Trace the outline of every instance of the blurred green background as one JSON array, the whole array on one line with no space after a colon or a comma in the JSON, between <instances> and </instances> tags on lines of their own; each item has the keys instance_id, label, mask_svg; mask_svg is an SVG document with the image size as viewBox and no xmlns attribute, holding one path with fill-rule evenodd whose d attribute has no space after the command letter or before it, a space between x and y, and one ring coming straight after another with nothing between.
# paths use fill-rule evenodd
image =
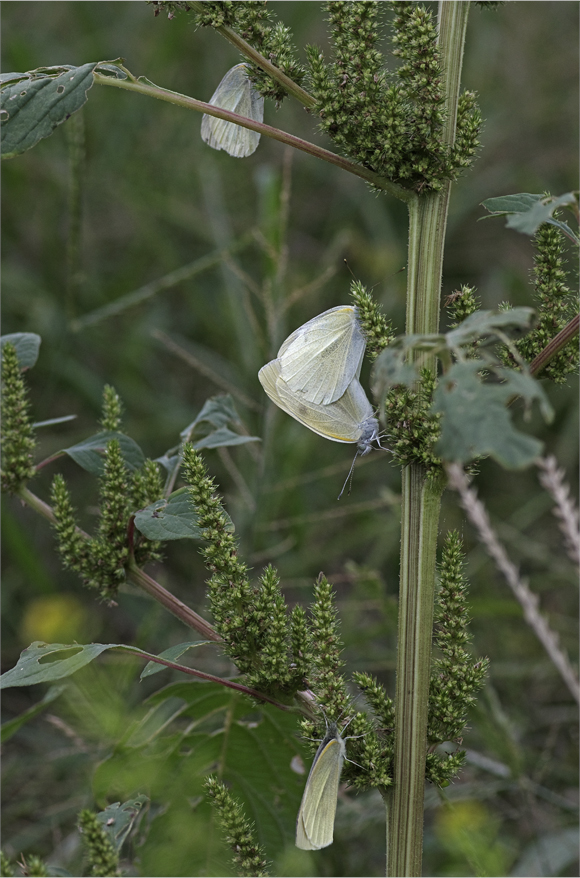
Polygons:
<instances>
[{"instance_id":1,"label":"blurred green background","mask_svg":"<svg viewBox=\"0 0 580 878\"><path fill-rule=\"evenodd\" d=\"M77 420L39 431L39 461L97 431L103 384L113 384L126 404L124 428L152 458L174 445L210 395L230 392L246 429L264 442L204 455L235 523L242 554L256 573L271 560L279 569L288 604L310 601L314 577L322 569L336 587L348 670L370 670L394 692L400 476L385 454L372 454L357 463L351 495L335 501L352 458L351 449L323 440L268 404L256 374L291 330L327 308L347 302L351 271L372 289L399 333L404 331L406 219L404 205L372 193L361 180L264 138L251 159L234 159L201 143L199 114L111 88L93 86L84 110L29 152L3 164L3 332L34 331L43 337L39 361L29 376L35 421L76 413ZM472 755L460 778L444 792L427 789L425 875L578 875L574 831L577 820L577 709L507 588L478 544L451 495L444 495L441 529L458 527L467 541L475 654L491 657L491 673L463 743ZM476 286L484 308L530 304L531 243L496 219L479 223L484 198L518 192L566 192L577 187L577 3L517 2L493 12L474 7L469 20L463 83L478 92L485 121L480 158L452 191L443 280L444 296L465 282ZM159 688L161 677L137 683L141 665L107 652L97 663L74 677L63 695L8 742L4 759L4 847L9 854L38 853L75 873L81 858L75 820L80 807L94 807L93 773L134 718L143 716L142 699ZM144 3L14 2L2 5L3 71L122 58L131 72L173 90L207 101L225 72L240 59L232 46L211 30L197 30L185 13L170 21ZM147 597L127 589L112 609L98 603L60 566L48 524L13 500L3 498L3 669L11 668L31 640L127 642L156 653L187 638L189 632ZM500 534L574 661L577 657L577 593L575 571L564 553L548 496L539 489L535 472L508 473L486 460L476 481ZM335 845L313 856L295 851L289 825L286 852L267 850L280 874L361 875L384 871L384 813L378 796L344 794L339 803ZM577 379L560 388L545 386L557 415L549 428L535 417L527 427L543 438L574 486L577 482ZM192 608L204 613L206 573L194 542L169 543L164 563L151 573ZM55 471L64 472L85 529L95 521L96 483L68 459L45 468L30 487L45 500ZM277 15L292 27L301 56L307 42L327 46L325 16L318 3L273 3ZM108 317L96 311L230 245L232 254ZM289 99L278 110L268 101L264 121L332 149L304 108ZM179 812L183 825L171 840L173 875L190 875L187 835L196 819ZM148 841L143 829L133 854L164 874L155 820ZM40 687L6 692L3 717L10 719L41 699ZM214 673L233 673L227 661L209 651L196 653L196 666ZM226 862L217 855L204 874L225 874ZM576 262L570 253L571 286L577 283Z\"/></svg>"}]
</instances>

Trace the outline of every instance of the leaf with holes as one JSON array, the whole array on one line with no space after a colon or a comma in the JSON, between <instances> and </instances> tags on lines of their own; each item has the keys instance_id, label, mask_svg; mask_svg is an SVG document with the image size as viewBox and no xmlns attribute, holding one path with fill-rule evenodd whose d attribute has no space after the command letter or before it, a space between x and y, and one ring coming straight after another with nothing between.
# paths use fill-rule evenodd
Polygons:
<instances>
[{"instance_id":1,"label":"leaf with holes","mask_svg":"<svg viewBox=\"0 0 580 878\"><path fill-rule=\"evenodd\" d=\"M102 65L102 72L120 78L126 78L126 74L119 68L106 62L91 62L78 67L66 65L50 68L41 68L24 74L16 73L6 74L0 97L0 119L2 123L1 155L3 159L13 158L36 145L40 140L51 135L54 129L82 107L87 99L87 94L94 82L93 73Z\"/></svg>"},{"instance_id":2,"label":"leaf with holes","mask_svg":"<svg viewBox=\"0 0 580 878\"><path fill-rule=\"evenodd\" d=\"M159 499L135 514L135 526L148 539L156 541L165 541L183 539L202 539L202 532L197 523L197 515L187 486L172 493L167 499ZM230 523L226 530L231 533L235 530L233 523L228 517Z\"/></svg>"}]
</instances>

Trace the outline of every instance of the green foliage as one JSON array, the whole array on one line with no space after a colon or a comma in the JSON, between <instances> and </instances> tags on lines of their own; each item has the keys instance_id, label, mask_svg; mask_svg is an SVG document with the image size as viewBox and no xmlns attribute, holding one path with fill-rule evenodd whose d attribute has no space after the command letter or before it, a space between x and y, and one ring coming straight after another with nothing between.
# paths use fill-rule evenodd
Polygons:
<instances>
[{"instance_id":1,"label":"green foliage","mask_svg":"<svg viewBox=\"0 0 580 878\"><path fill-rule=\"evenodd\" d=\"M573 233L568 225L554 215L558 208L562 206L571 206L577 213L578 207L578 200L576 194L571 192L558 197L547 194L542 195L526 193L496 197L484 200L482 204L490 213L490 217L482 217L482 219L501 216L507 216L506 226L526 235L535 235L544 223L557 227L575 243L580 243L578 236Z\"/></svg>"},{"instance_id":2,"label":"green foliage","mask_svg":"<svg viewBox=\"0 0 580 878\"><path fill-rule=\"evenodd\" d=\"M87 853L89 862L90 876L119 876L118 865L118 858L114 847L108 837L106 832L93 812L85 809L80 812L79 819L79 827Z\"/></svg>"},{"instance_id":3,"label":"green foliage","mask_svg":"<svg viewBox=\"0 0 580 878\"><path fill-rule=\"evenodd\" d=\"M14 346L19 364L21 370L25 370L34 366L38 358L41 341L41 337L35 333L13 333L0 337L0 349L3 355L4 346L8 344Z\"/></svg>"},{"instance_id":4,"label":"green foliage","mask_svg":"<svg viewBox=\"0 0 580 878\"><path fill-rule=\"evenodd\" d=\"M432 413L433 395L436 384L434 377L429 369L422 369L421 378L417 391L406 387L398 387L390 391L385 398L385 415L387 420L386 441L395 461L403 467L412 463L420 463L425 469L430 478L436 478L441 472L441 459L434 451L441 434L440 416Z\"/></svg>"},{"instance_id":5,"label":"green foliage","mask_svg":"<svg viewBox=\"0 0 580 878\"><path fill-rule=\"evenodd\" d=\"M230 26L283 73L299 85L303 82L305 75L305 68L298 62L290 28L275 20L274 12L263 2L214 3L203 3L203 8L196 7L196 20L199 25L217 27L224 25ZM250 71L249 77L263 97L268 97L280 104L287 95L286 90L255 63L249 63Z\"/></svg>"},{"instance_id":6,"label":"green foliage","mask_svg":"<svg viewBox=\"0 0 580 878\"><path fill-rule=\"evenodd\" d=\"M434 643L440 655L434 659L429 693L428 740L432 744L459 740L465 727L468 709L475 703L475 694L483 685L488 672L489 660L484 658L474 661L467 650L472 637L468 630L469 620L467 604L467 583L464 573L464 561L463 544L457 532L451 531L446 536L439 568L440 585L436 600L435 615L435 634ZM427 778L439 786L445 785L459 771L464 759L464 753L442 754L428 753L426 771Z\"/></svg>"},{"instance_id":7,"label":"green foliage","mask_svg":"<svg viewBox=\"0 0 580 878\"><path fill-rule=\"evenodd\" d=\"M208 584L210 603L217 630L226 642L226 650L241 673L247 674L248 685L283 701L296 692L303 684L306 646L300 621L291 628L285 602L280 590L279 577L273 567L268 566L255 587L248 580L246 564L238 558L236 542L220 500L214 494L215 484L208 476L201 456L189 445L184 448L184 469L197 514L198 525L207 544L200 551L211 574ZM295 661L291 651L294 644L300 651Z\"/></svg>"},{"instance_id":8,"label":"green foliage","mask_svg":"<svg viewBox=\"0 0 580 878\"><path fill-rule=\"evenodd\" d=\"M519 353L529 364L566 325L572 319L578 308L578 296L572 294L566 283L566 274L563 267L565 263L563 255L563 235L559 229L546 223L541 225L535 235L534 283L538 314L537 326L523 339L515 343ZM542 370L541 376L549 378L557 384L565 383L568 375L578 371L579 354L577 338L572 338ZM513 356L506 350L503 361L513 363Z\"/></svg>"},{"instance_id":9,"label":"green foliage","mask_svg":"<svg viewBox=\"0 0 580 878\"><path fill-rule=\"evenodd\" d=\"M539 440L516 429L510 417L509 403L519 395L528 408L533 401L538 401L545 419L551 420L552 412L541 386L527 373L514 371L485 360L473 360L455 363L441 379L433 398L433 410L441 414L441 436L437 449L445 460L466 463L479 457L489 455L506 468L520 469L530 465L541 452L543 446Z\"/></svg>"},{"instance_id":10,"label":"green foliage","mask_svg":"<svg viewBox=\"0 0 580 878\"><path fill-rule=\"evenodd\" d=\"M33 461L33 453L36 445L29 415L29 403L26 387L21 374L21 368L16 348L13 344L9 343L3 347L2 366L2 490L14 494L23 484L35 475L35 467Z\"/></svg>"},{"instance_id":11,"label":"green foliage","mask_svg":"<svg viewBox=\"0 0 580 878\"><path fill-rule=\"evenodd\" d=\"M394 333L391 321L386 318L372 296L360 281L352 281L350 293L358 314L358 319L363 329L367 344L366 352L372 362L379 354L394 339Z\"/></svg>"},{"instance_id":12,"label":"green foliage","mask_svg":"<svg viewBox=\"0 0 580 878\"><path fill-rule=\"evenodd\" d=\"M258 843L255 836L254 826L245 817L242 806L228 791L225 785L212 776L206 780L206 792L217 810L219 820L226 842L234 851L233 861L239 876L255 876L261 878L270 874L267 870L267 863L264 850Z\"/></svg>"},{"instance_id":13,"label":"green foliage","mask_svg":"<svg viewBox=\"0 0 580 878\"><path fill-rule=\"evenodd\" d=\"M95 71L126 79L126 74L114 65L96 62L74 67L70 65L42 68L25 73L4 74L0 100L0 118L2 122L2 159L12 158L35 146L38 141L51 135L56 127L64 122L87 102L87 93L94 83L93 75Z\"/></svg>"},{"instance_id":14,"label":"green foliage","mask_svg":"<svg viewBox=\"0 0 580 878\"><path fill-rule=\"evenodd\" d=\"M311 45L307 50L310 69L311 88L316 98L321 127L347 155L397 184L419 192L440 189L444 179L455 179L459 170L469 166L476 151L481 120L473 93L467 92L460 97L457 124L458 137L452 151L441 140L444 118L440 60L436 42L436 28L430 12L423 5L394 2L388 5L397 13L393 23L393 54L401 60L395 79L387 74L382 56L376 47L380 34L379 18L388 4L365 2L332 2L327 4L333 53L332 61L326 64L321 50Z\"/></svg>"},{"instance_id":15,"label":"green foliage","mask_svg":"<svg viewBox=\"0 0 580 878\"><path fill-rule=\"evenodd\" d=\"M6 856L3 851L0 851L0 873L3 878L13 878L14 872L10 860Z\"/></svg>"}]
</instances>

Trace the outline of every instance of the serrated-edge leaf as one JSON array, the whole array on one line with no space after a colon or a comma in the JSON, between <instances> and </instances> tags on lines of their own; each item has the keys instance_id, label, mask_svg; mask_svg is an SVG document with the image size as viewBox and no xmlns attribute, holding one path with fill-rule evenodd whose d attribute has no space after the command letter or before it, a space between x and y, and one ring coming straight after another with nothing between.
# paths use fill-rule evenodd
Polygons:
<instances>
[{"instance_id":1,"label":"serrated-edge leaf","mask_svg":"<svg viewBox=\"0 0 580 878\"><path fill-rule=\"evenodd\" d=\"M75 68L66 69L54 78L46 75L35 76L26 81L10 84L3 88L1 94L2 141L1 148L3 158L11 158L24 152L36 145L39 141L51 135L54 129L82 107L87 99L87 93L94 83L93 73L99 62L91 62Z\"/></svg>"},{"instance_id":2,"label":"serrated-edge leaf","mask_svg":"<svg viewBox=\"0 0 580 878\"><path fill-rule=\"evenodd\" d=\"M140 469L145 464L145 457L141 449L134 440L125 434L113 431L103 431L73 446L63 449L59 453L65 453L69 456L80 466L87 471L95 475L101 475L104 467L103 455L108 442L115 439L119 442L122 458L128 468L133 471Z\"/></svg>"},{"instance_id":3,"label":"serrated-edge leaf","mask_svg":"<svg viewBox=\"0 0 580 878\"><path fill-rule=\"evenodd\" d=\"M14 345L20 367L24 369L30 368L34 366L38 358L40 345L42 341L41 337L35 333L14 333L5 335L0 338L0 344L2 349L6 343L10 343Z\"/></svg>"},{"instance_id":4,"label":"serrated-edge leaf","mask_svg":"<svg viewBox=\"0 0 580 878\"><path fill-rule=\"evenodd\" d=\"M455 364L440 380L434 395L432 410L441 414L441 437L436 446L437 453L445 460L464 464L475 458L489 456L508 469L522 469L531 464L541 451L543 444L538 440L514 429L506 403L514 394L514 388L509 381L499 384L484 382L478 374L483 364L479 359Z\"/></svg>"},{"instance_id":5,"label":"serrated-edge leaf","mask_svg":"<svg viewBox=\"0 0 580 878\"><path fill-rule=\"evenodd\" d=\"M519 232L530 236L534 235L542 224L549 221L557 208L571 203L575 203L576 200L573 193L567 193L563 195L545 202L541 201L535 203L528 210L511 214L507 217L506 226Z\"/></svg>"},{"instance_id":6,"label":"serrated-edge leaf","mask_svg":"<svg viewBox=\"0 0 580 878\"><path fill-rule=\"evenodd\" d=\"M457 326L446 334L447 345L451 350L455 350L480 338L494 334L497 329L504 333L511 328L530 329L535 312L532 308L523 306L500 312L484 310L474 312Z\"/></svg>"}]
</instances>

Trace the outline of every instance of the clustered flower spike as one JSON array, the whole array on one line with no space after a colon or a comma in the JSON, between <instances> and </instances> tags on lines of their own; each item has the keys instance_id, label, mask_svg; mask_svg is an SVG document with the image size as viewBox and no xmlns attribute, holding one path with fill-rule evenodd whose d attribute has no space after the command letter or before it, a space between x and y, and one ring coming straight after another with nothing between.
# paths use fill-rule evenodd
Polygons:
<instances>
[{"instance_id":1,"label":"clustered flower spike","mask_svg":"<svg viewBox=\"0 0 580 878\"><path fill-rule=\"evenodd\" d=\"M208 584L210 604L216 628L226 643L225 648L240 672L247 675L248 685L280 700L287 701L298 691L304 688L310 660L310 638L303 614L296 610L290 617L280 589L279 576L271 565L265 569L257 584L250 583L245 563L238 558L236 537L230 532L229 522L216 491L214 481L208 475L202 458L189 443L184 450L184 471L205 543L200 551L211 574Z\"/></svg>"},{"instance_id":2,"label":"clustered flower spike","mask_svg":"<svg viewBox=\"0 0 580 878\"><path fill-rule=\"evenodd\" d=\"M401 386L393 387L387 395L385 402L386 428L386 442L393 456L393 460L403 467L413 463L419 463L424 467L429 478L437 478L442 472L441 461L433 449L440 436L440 415L430 413L432 398L436 383L433 373L425 367L421 372L421 381L417 390Z\"/></svg>"},{"instance_id":3,"label":"clustered flower spike","mask_svg":"<svg viewBox=\"0 0 580 878\"><path fill-rule=\"evenodd\" d=\"M382 313L380 308L362 283L358 281L352 281L350 292L352 300L357 309L358 318L367 342L367 353L371 360L375 360L378 355L393 339L395 335L391 322Z\"/></svg>"},{"instance_id":4,"label":"clustered flower spike","mask_svg":"<svg viewBox=\"0 0 580 878\"><path fill-rule=\"evenodd\" d=\"M464 730L469 707L475 703L475 694L483 686L490 661L486 658L474 660L467 650L471 639L468 629L469 618L466 603L467 582L464 575L464 558L462 542L457 532L453 531L446 536L439 568L440 582L435 614L435 644L442 656L434 660L429 693L428 740L431 745L448 741L457 741ZM444 785L457 773L463 761L464 755L461 751L443 756L436 753L427 754L426 778L440 786Z\"/></svg>"},{"instance_id":5,"label":"clustered flower spike","mask_svg":"<svg viewBox=\"0 0 580 878\"><path fill-rule=\"evenodd\" d=\"M533 271L536 303L538 312L538 321L536 327L527 336L515 343L518 351L527 362L531 362L566 325L578 310L578 297L572 294L566 283L567 278L564 268L564 237L559 229L551 224L545 223L537 231L534 241L536 251ZM577 338L574 338L553 358L541 372L541 378L547 377L558 384L565 383L567 376L578 370L579 354ZM506 350L503 355L504 362L514 365L511 355Z\"/></svg>"},{"instance_id":6,"label":"clustered flower spike","mask_svg":"<svg viewBox=\"0 0 580 878\"><path fill-rule=\"evenodd\" d=\"M201 26L219 27L226 24L231 27L247 42L295 83L301 86L306 74L305 68L298 62L290 28L275 20L275 14L270 5L262 2L205 2L201 11L196 11L196 22ZM259 67L247 59L243 59L250 69L249 77L257 90L263 97L268 97L279 103L287 96L286 90Z\"/></svg>"},{"instance_id":7,"label":"clustered flower spike","mask_svg":"<svg viewBox=\"0 0 580 878\"><path fill-rule=\"evenodd\" d=\"M95 814L86 808L79 813L79 828L88 856L90 868L89 874L93 876L120 876L118 856L112 843L102 825Z\"/></svg>"},{"instance_id":8,"label":"clustered flower spike","mask_svg":"<svg viewBox=\"0 0 580 878\"><path fill-rule=\"evenodd\" d=\"M444 116L441 63L437 46L437 31L430 12L420 3L330 2L325 5L328 11L333 54L328 64L318 46L307 46L310 75L310 88L316 99L321 127L348 156L402 187L419 192L440 189L444 180L456 179L460 171L470 165L478 144L477 139L481 121L473 92L464 92L459 99L456 142L451 150L442 143ZM387 74L381 53L375 48L380 35L379 16L390 7L397 14L393 23L393 53L402 62L396 74Z\"/></svg>"},{"instance_id":9,"label":"clustered flower spike","mask_svg":"<svg viewBox=\"0 0 580 878\"><path fill-rule=\"evenodd\" d=\"M236 869L236 874L244 878L252 876L259 878L264 878L270 874L264 849L258 842L255 831L255 826L245 817L243 807L231 794L225 785L214 777L210 776L205 783L207 794L215 806L222 831L225 837L226 842L233 852L233 862Z\"/></svg>"},{"instance_id":10,"label":"clustered flower spike","mask_svg":"<svg viewBox=\"0 0 580 878\"><path fill-rule=\"evenodd\" d=\"M33 455L36 443L29 415L29 404L26 387L24 382L15 347L12 343L3 345L2 359L2 490L14 494L23 484L34 476L35 470Z\"/></svg>"},{"instance_id":11,"label":"clustered flower spike","mask_svg":"<svg viewBox=\"0 0 580 878\"><path fill-rule=\"evenodd\" d=\"M92 537L81 531L76 522L76 516L64 478L58 473L53 480L51 494L59 552L64 566L78 573L86 586L97 590L103 600L112 601L120 585L125 581L127 564L129 560L128 527L131 514L160 498L163 494L157 463L147 460L142 469L131 473L124 464L118 439L113 439L106 444L103 474L100 480L100 517L96 535ZM158 545L135 530L133 542L133 552L136 563L141 565L160 558ZM104 399L102 424L118 427L122 404L113 388L107 387L104 392Z\"/></svg>"}]
</instances>

